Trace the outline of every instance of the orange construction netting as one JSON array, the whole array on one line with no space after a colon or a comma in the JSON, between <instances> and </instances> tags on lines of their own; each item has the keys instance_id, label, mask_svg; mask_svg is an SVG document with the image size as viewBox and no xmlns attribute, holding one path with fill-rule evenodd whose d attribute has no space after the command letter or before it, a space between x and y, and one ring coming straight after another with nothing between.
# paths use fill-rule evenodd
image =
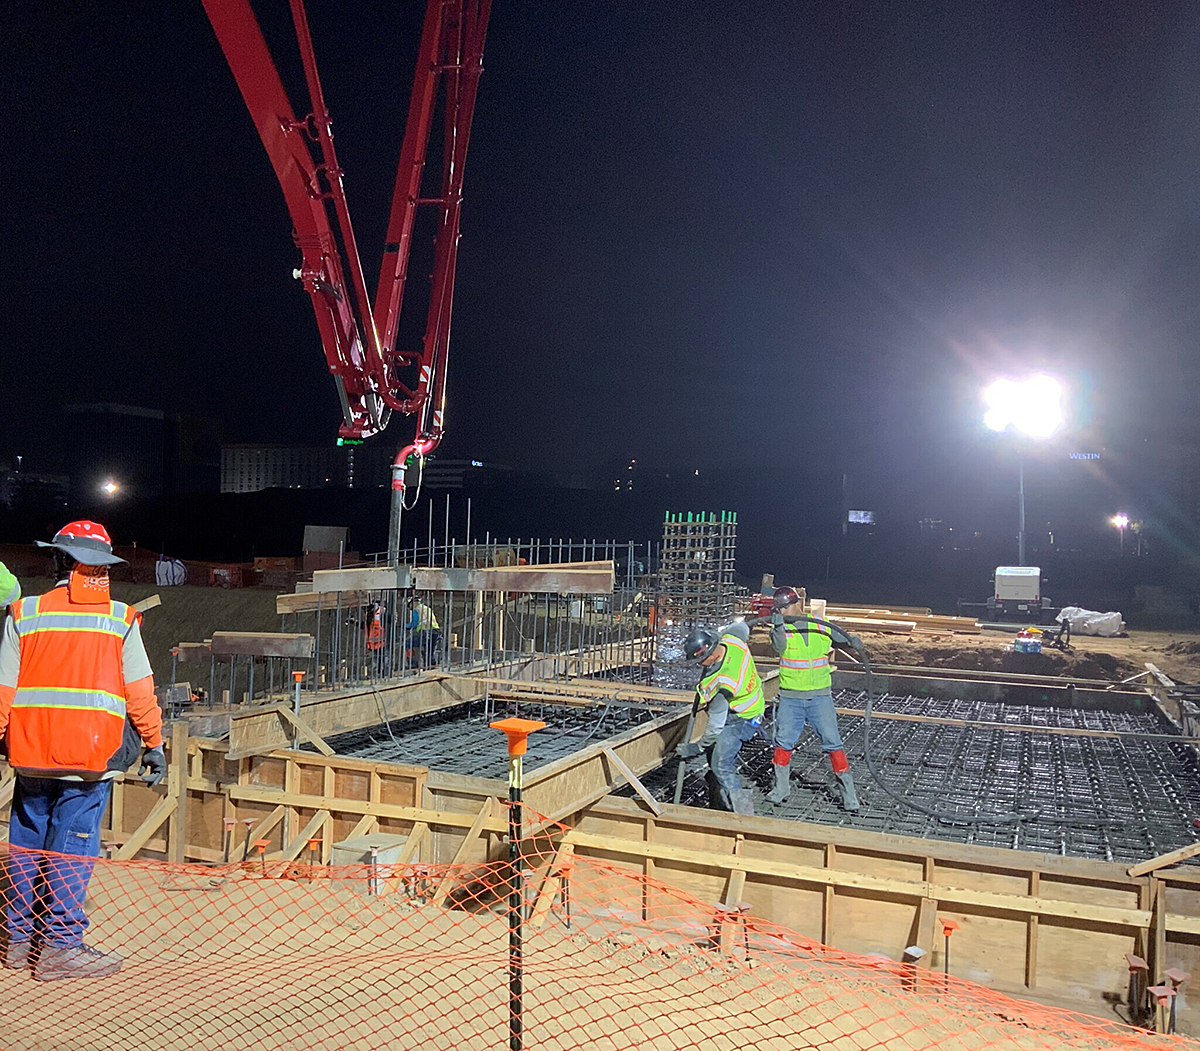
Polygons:
<instances>
[{"instance_id":1,"label":"orange construction netting","mask_svg":"<svg viewBox=\"0 0 1200 1051\"><path fill-rule=\"evenodd\" d=\"M508 861L469 866L393 865L337 867L257 860L215 867L147 861L97 861L87 887L88 945L123 958L120 970L103 977L61 977L64 957L14 955L0 972L0 1047L5 1051L352 1049L537 1049L612 1049L822 1051L945 1051L1199 1047L1199 1043L1016 1000L929 969L837 951L735 908L714 906L614 863L559 852L552 836L531 843L520 879L524 903L520 1035L512 1033L509 893L515 881ZM69 859L8 849L1 857L5 906L24 907L13 887L29 887L31 871L54 881ZM40 921L55 927L43 888L34 902Z\"/></svg>"}]
</instances>

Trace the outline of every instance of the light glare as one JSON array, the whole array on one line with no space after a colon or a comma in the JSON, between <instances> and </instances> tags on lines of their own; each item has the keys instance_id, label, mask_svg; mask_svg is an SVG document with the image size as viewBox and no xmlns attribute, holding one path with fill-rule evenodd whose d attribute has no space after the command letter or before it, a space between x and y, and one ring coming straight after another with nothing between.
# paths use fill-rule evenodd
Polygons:
<instances>
[{"instance_id":1,"label":"light glare","mask_svg":"<svg viewBox=\"0 0 1200 1051\"><path fill-rule=\"evenodd\" d=\"M1063 419L1061 404L1062 389L1059 383L1050 377L1043 375L1036 375L1020 382L1005 379L997 380L984 391L984 400L987 406L984 418L985 426L994 431L1001 432L1011 427L1031 437L1048 438L1062 425Z\"/></svg>"}]
</instances>

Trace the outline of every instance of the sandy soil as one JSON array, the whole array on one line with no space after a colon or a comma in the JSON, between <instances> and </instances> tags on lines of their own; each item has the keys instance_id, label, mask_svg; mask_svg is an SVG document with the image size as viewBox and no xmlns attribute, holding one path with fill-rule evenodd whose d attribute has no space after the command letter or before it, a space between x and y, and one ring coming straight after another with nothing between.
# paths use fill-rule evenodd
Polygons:
<instances>
[{"instance_id":1,"label":"sandy soil","mask_svg":"<svg viewBox=\"0 0 1200 1051\"><path fill-rule=\"evenodd\" d=\"M397 894L367 899L346 882L262 878L240 872L223 881L210 871L180 875L149 863L101 863L91 887L92 943L126 956L125 970L108 979L39 984L23 971L0 971L0 1045L7 1051L222 1051L500 1049L508 1046L507 920L503 915L450 911ZM598 873L586 862L576 868L572 928L557 911L544 928L530 931L526 946L526 1047L540 1051L660 1049L882 1051L1038 1051L1169 1046L1135 1032L1013 1000L957 980L947 993L935 972L902 975L892 962L831 952L778 928L754 928L748 959L741 944L720 952L706 941L707 908L664 888L654 893L670 899L650 925L639 918L640 881ZM1200 1047L1182 1039L1172 1047Z\"/></svg>"},{"instance_id":2,"label":"sandy soil","mask_svg":"<svg viewBox=\"0 0 1200 1051\"><path fill-rule=\"evenodd\" d=\"M1131 631L1127 637L1105 638L1078 636L1072 637L1070 653L1045 649L1040 655L1006 652L1013 636L989 631L979 635L897 635L864 632L860 634L872 659L881 663L1079 677L1117 682L1144 670L1148 661L1179 683L1200 683L1200 633L1173 631ZM755 633L752 649L756 655L773 656L765 634Z\"/></svg>"}]
</instances>

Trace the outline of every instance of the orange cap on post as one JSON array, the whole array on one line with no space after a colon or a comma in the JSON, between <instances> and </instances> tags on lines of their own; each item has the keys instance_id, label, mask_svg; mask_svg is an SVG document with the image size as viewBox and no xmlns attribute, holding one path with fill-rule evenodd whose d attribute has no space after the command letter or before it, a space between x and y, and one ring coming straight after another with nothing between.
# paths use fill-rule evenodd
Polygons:
<instances>
[{"instance_id":1,"label":"orange cap on post","mask_svg":"<svg viewBox=\"0 0 1200 1051\"><path fill-rule=\"evenodd\" d=\"M949 937L955 930L959 929L959 925L955 920L944 918L939 918L945 936Z\"/></svg>"},{"instance_id":2,"label":"orange cap on post","mask_svg":"<svg viewBox=\"0 0 1200 1051\"><path fill-rule=\"evenodd\" d=\"M292 674L294 681L298 683L301 682L305 674L306 673L302 670L298 671L293 671Z\"/></svg>"},{"instance_id":3,"label":"orange cap on post","mask_svg":"<svg viewBox=\"0 0 1200 1051\"><path fill-rule=\"evenodd\" d=\"M501 730L506 734L508 745L508 755L513 756L521 756L527 753L527 738L532 732L545 728L547 724L541 721L518 718L514 717L493 722L488 725L492 728Z\"/></svg>"}]
</instances>

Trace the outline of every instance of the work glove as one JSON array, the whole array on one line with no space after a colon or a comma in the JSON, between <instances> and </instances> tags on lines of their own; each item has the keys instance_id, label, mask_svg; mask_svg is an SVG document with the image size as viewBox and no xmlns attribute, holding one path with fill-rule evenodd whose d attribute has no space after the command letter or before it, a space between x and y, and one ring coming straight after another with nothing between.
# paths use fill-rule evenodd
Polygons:
<instances>
[{"instance_id":1,"label":"work glove","mask_svg":"<svg viewBox=\"0 0 1200 1051\"><path fill-rule=\"evenodd\" d=\"M696 758L701 754L701 748L698 742L685 742L678 745L675 751L676 756L685 760Z\"/></svg>"},{"instance_id":2,"label":"work glove","mask_svg":"<svg viewBox=\"0 0 1200 1051\"><path fill-rule=\"evenodd\" d=\"M770 619L771 627L784 626L785 624L783 613L777 609L773 613Z\"/></svg>"},{"instance_id":3,"label":"work glove","mask_svg":"<svg viewBox=\"0 0 1200 1051\"><path fill-rule=\"evenodd\" d=\"M147 749L143 754L141 768L139 772L142 780L150 785L156 785L162 780L167 770L163 745Z\"/></svg>"}]
</instances>

